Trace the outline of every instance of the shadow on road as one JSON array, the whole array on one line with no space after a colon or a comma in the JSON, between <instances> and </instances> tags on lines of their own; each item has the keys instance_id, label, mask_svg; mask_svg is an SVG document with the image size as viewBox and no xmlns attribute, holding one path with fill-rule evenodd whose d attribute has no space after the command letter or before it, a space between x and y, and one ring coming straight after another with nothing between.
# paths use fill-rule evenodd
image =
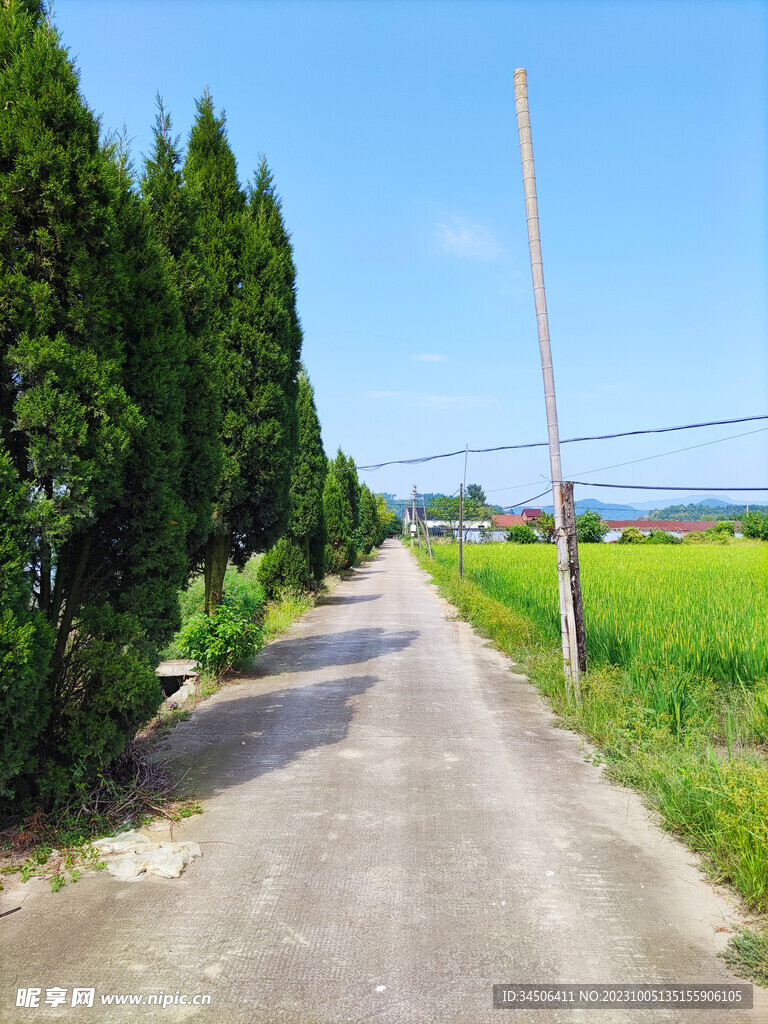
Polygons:
<instances>
[{"instance_id":1,"label":"shadow on road","mask_svg":"<svg viewBox=\"0 0 768 1024\"><path fill-rule=\"evenodd\" d=\"M343 596L331 595L324 597L320 597L316 602L318 606L351 604L372 601L380 599L381 594L375 594L371 595L357 595Z\"/></svg>"},{"instance_id":2,"label":"shadow on road","mask_svg":"<svg viewBox=\"0 0 768 1024\"><path fill-rule=\"evenodd\" d=\"M375 675L360 675L320 682L305 686L276 690L256 695L238 696L203 707L189 722L181 723L172 733L168 755L172 759L175 771L184 776L183 791L202 799L210 798L218 792L285 767L307 751L341 742L347 735L354 713L350 699L363 694L378 681Z\"/></svg>"},{"instance_id":3,"label":"shadow on road","mask_svg":"<svg viewBox=\"0 0 768 1024\"><path fill-rule=\"evenodd\" d=\"M333 666L361 664L382 656L403 650L420 635L418 631L391 632L381 627L371 627L306 637L289 637L284 640L273 642L256 657L253 666L253 674L258 677L302 670L318 669ZM362 600L354 597L340 600Z\"/></svg>"}]
</instances>

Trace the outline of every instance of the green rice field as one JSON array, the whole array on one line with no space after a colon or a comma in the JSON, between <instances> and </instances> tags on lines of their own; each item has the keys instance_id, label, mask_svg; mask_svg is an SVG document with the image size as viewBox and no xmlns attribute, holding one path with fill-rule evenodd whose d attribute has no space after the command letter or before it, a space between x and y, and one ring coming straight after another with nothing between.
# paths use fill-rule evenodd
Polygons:
<instances>
[{"instance_id":1,"label":"green rice field","mask_svg":"<svg viewBox=\"0 0 768 1024\"><path fill-rule=\"evenodd\" d=\"M589 659L597 664L611 664L626 668L641 665L723 682L748 683L768 678L768 545L756 543L725 546L651 546L581 545L579 550ZM531 618L543 635L556 642L559 636L559 620L555 545L520 545L507 543L464 546L465 578L473 581L490 597ZM457 545L435 545L435 558L444 565L458 564Z\"/></svg>"}]
</instances>

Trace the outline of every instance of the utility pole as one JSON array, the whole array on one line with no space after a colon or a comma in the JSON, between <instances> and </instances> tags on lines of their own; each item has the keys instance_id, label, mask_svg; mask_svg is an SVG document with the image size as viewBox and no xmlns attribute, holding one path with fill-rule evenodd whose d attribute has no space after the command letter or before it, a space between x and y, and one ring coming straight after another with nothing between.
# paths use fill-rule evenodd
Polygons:
<instances>
[{"instance_id":1,"label":"utility pole","mask_svg":"<svg viewBox=\"0 0 768 1024\"><path fill-rule=\"evenodd\" d=\"M459 577L463 579L463 483L461 483L459 491Z\"/></svg>"},{"instance_id":2,"label":"utility pole","mask_svg":"<svg viewBox=\"0 0 768 1024\"><path fill-rule=\"evenodd\" d=\"M416 508L417 486L415 483L413 486L412 510L411 531L411 547L413 547L413 538L415 530L417 529L416 524ZM419 541L419 548L420 546L420 539Z\"/></svg>"},{"instance_id":3,"label":"utility pole","mask_svg":"<svg viewBox=\"0 0 768 1024\"><path fill-rule=\"evenodd\" d=\"M525 200L532 277L546 405L551 475L553 487L554 511L562 642L565 678L578 702L581 698L577 651L578 647L568 559L568 547L563 509L561 461L554 380L545 293L532 143L527 92L527 74L525 69L519 68L514 70L514 87Z\"/></svg>"},{"instance_id":4,"label":"utility pole","mask_svg":"<svg viewBox=\"0 0 768 1024\"><path fill-rule=\"evenodd\" d=\"M575 513L574 492L574 486L572 482L562 482L562 488L564 517L567 536L570 581L575 621L579 671L584 674L587 670L585 623L581 588Z\"/></svg>"}]
</instances>

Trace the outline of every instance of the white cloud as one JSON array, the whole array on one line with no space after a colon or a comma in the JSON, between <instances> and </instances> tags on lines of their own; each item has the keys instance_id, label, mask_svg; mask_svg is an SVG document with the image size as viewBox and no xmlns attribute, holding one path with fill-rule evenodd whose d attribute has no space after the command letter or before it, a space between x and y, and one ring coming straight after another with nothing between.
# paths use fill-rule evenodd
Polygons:
<instances>
[{"instance_id":1,"label":"white cloud","mask_svg":"<svg viewBox=\"0 0 768 1024\"><path fill-rule=\"evenodd\" d=\"M431 363L441 361L445 359L445 356L441 354L423 353L414 355L413 358L416 361Z\"/></svg>"},{"instance_id":2,"label":"white cloud","mask_svg":"<svg viewBox=\"0 0 768 1024\"><path fill-rule=\"evenodd\" d=\"M464 259L483 261L491 261L503 254L503 247L490 230L483 225L471 222L462 217L453 215L435 224L435 235L443 252Z\"/></svg>"},{"instance_id":3,"label":"white cloud","mask_svg":"<svg viewBox=\"0 0 768 1024\"><path fill-rule=\"evenodd\" d=\"M416 408L430 408L460 405L487 405L496 403L498 399L494 396L472 395L439 395L405 391L369 391L362 394L365 398L388 401Z\"/></svg>"}]
</instances>

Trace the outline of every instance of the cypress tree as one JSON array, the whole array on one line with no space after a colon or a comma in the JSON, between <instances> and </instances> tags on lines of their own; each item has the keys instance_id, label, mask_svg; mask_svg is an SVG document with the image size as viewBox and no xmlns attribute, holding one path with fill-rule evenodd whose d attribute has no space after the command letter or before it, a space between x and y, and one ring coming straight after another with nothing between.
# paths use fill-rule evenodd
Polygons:
<instances>
[{"instance_id":1,"label":"cypress tree","mask_svg":"<svg viewBox=\"0 0 768 1024\"><path fill-rule=\"evenodd\" d=\"M364 553L368 555L374 545L381 542L378 539L378 528L377 505L375 497L366 484L362 484L360 490L360 510L358 530L361 540Z\"/></svg>"},{"instance_id":2,"label":"cypress tree","mask_svg":"<svg viewBox=\"0 0 768 1024\"><path fill-rule=\"evenodd\" d=\"M253 552L269 548L287 526L290 472L295 443L295 394L301 335L295 308L295 274L290 245L269 171L263 160L247 199L239 188L235 161L226 139L224 115L217 117L208 91L198 103L198 115L190 136L184 174L198 208L203 254L213 284L211 326L216 338L223 381L221 431L224 455L222 478L213 508L213 527L206 543L205 562L206 609L214 612L221 599L225 569L229 557L241 566Z\"/></svg>"},{"instance_id":3,"label":"cypress tree","mask_svg":"<svg viewBox=\"0 0 768 1024\"><path fill-rule=\"evenodd\" d=\"M328 569L333 572L338 572L350 566L354 557L355 550L349 532L350 515L348 497L345 492L345 488L334 471L331 463L324 483L323 498L324 519L328 537L327 560Z\"/></svg>"},{"instance_id":4,"label":"cypress tree","mask_svg":"<svg viewBox=\"0 0 768 1024\"><path fill-rule=\"evenodd\" d=\"M221 383L215 338L210 328L212 290L200 252L201 244L196 206L184 181L177 138L173 138L171 119L158 96L153 151L145 161L141 190L153 237L165 251L172 279L179 297L186 335L185 349L180 384L184 397L181 484L187 510L187 554L193 569L202 559L205 542L211 530L212 502L217 490L221 474L222 454L220 431Z\"/></svg>"},{"instance_id":5,"label":"cypress tree","mask_svg":"<svg viewBox=\"0 0 768 1024\"><path fill-rule=\"evenodd\" d=\"M46 728L39 739L37 795L49 800L62 797L71 784L71 764L94 768L112 759L157 706L162 695L151 665L176 616L176 589L183 577L186 510L180 498L182 404L178 368L183 362L184 328L163 252L151 239L124 163L100 147L98 122L79 95L77 75L55 30L43 21L38 5L11 0L0 13L0 95L13 97L0 112L0 310L0 433L16 476L34 495L23 525L28 541L25 563L32 577L34 602L55 636L45 687L37 711Z\"/></svg>"},{"instance_id":6,"label":"cypress tree","mask_svg":"<svg viewBox=\"0 0 768 1024\"><path fill-rule=\"evenodd\" d=\"M241 276L242 241L246 200L238 182L236 162L227 140L225 115L217 117L208 89L197 103L197 116L190 135L183 172L197 216L201 241L200 253L211 288L210 328L222 378L221 418L222 474L213 505L211 528L205 542L204 561L206 610L214 611L222 597L224 575L233 544L234 526L231 514L242 495L238 491L239 473L236 428L242 396L240 386L234 394L231 389L237 384L238 324L236 304L242 284Z\"/></svg>"},{"instance_id":7,"label":"cypress tree","mask_svg":"<svg viewBox=\"0 0 768 1024\"><path fill-rule=\"evenodd\" d=\"M30 536L27 522L29 503L7 453L0 450L0 681L0 806L12 792L11 785L15 778L32 767L32 759L36 740L46 723L48 706L43 689L52 647L53 633L41 612L32 608L32 582L26 570L30 555Z\"/></svg>"},{"instance_id":8,"label":"cypress tree","mask_svg":"<svg viewBox=\"0 0 768 1024\"><path fill-rule=\"evenodd\" d=\"M303 370L298 378L297 412L298 450L294 460L291 479L289 532L291 536L303 549L311 577L319 582L323 575L326 534L323 507L323 491L329 464L323 449L320 425L314 401L314 392L307 373Z\"/></svg>"}]
</instances>

